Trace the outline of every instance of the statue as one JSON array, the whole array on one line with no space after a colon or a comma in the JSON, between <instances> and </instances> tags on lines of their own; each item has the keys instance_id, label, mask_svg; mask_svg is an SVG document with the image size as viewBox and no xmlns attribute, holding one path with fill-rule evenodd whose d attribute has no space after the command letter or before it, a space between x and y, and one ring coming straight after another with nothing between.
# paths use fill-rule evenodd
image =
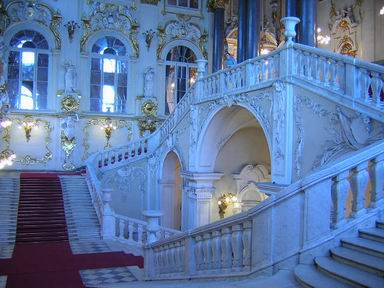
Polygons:
<instances>
[{"instance_id":1,"label":"statue","mask_svg":"<svg viewBox=\"0 0 384 288\"><path fill-rule=\"evenodd\" d=\"M151 67L149 67L145 70L144 75L144 97L149 98L155 97L154 96L153 88L154 86L154 69Z\"/></svg>"},{"instance_id":2,"label":"statue","mask_svg":"<svg viewBox=\"0 0 384 288\"><path fill-rule=\"evenodd\" d=\"M63 166L64 170L68 170L66 171L72 170L75 168L74 164L71 162L70 157L74 150L77 144L75 134L76 122L80 121L77 114L73 115L71 115L66 118L63 122L61 126L62 130L61 131L61 147L65 154L65 156Z\"/></svg>"},{"instance_id":3,"label":"statue","mask_svg":"<svg viewBox=\"0 0 384 288\"><path fill-rule=\"evenodd\" d=\"M65 70L65 76L64 80L65 84L65 93L68 94L72 93L76 93L77 79L77 75L75 67L69 60L68 62L66 62L64 66Z\"/></svg>"}]
</instances>

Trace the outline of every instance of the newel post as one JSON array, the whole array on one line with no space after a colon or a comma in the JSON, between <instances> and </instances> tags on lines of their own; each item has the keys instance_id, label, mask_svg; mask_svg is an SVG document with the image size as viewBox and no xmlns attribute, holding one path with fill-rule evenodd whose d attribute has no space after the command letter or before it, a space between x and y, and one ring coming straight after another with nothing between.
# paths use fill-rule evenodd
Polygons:
<instances>
[{"instance_id":1,"label":"newel post","mask_svg":"<svg viewBox=\"0 0 384 288\"><path fill-rule=\"evenodd\" d=\"M102 235L103 239L111 239L115 237L115 220L113 211L110 205L111 201L111 195L113 191L113 189L109 188L104 188L102 189L103 197L103 207L102 228Z\"/></svg>"},{"instance_id":2,"label":"newel post","mask_svg":"<svg viewBox=\"0 0 384 288\"><path fill-rule=\"evenodd\" d=\"M206 76L207 72L207 65L208 61L204 59L199 59L195 62L197 62L197 73L196 92L196 100L201 99L204 97L204 85L203 78Z\"/></svg>"},{"instance_id":3,"label":"newel post","mask_svg":"<svg viewBox=\"0 0 384 288\"><path fill-rule=\"evenodd\" d=\"M284 33L286 40L285 48L280 54L279 77L288 77L293 75L295 66L294 59L293 38L297 35L295 30L296 26L300 21L300 19L295 17L285 17L280 20L283 25L284 25L285 29Z\"/></svg>"},{"instance_id":4,"label":"newel post","mask_svg":"<svg viewBox=\"0 0 384 288\"><path fill-rule=\"evenodd\" d=\"M147 218L147 229L148 233L147 242L150 244L157 241L157 233L160 229L160 218L163 214L162 212L153 210L145 210L147 211L143 211L143 215Z\"/></svg>"}]
</instances>

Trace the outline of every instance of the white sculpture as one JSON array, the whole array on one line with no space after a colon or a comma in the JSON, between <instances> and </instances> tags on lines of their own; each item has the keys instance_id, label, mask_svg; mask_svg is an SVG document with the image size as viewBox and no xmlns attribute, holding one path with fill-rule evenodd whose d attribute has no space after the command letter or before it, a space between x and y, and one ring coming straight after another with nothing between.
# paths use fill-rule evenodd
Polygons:
<instances>
[{"instance_id":1,"label":"white sculpture","mask_svg":"<svg viewBox=\"0 0 384 288\"><path fill-rule=\"evenodd\" d=\"M70 93L74 93L76 92L77 80L77 75L75 65L74 65L69 61L67 62L66 62L64 66L65 70L65 92L66 94Z\"/></svg>"},{"instance_id":2,"label":"white sculpture","mask_svg":"<svg viewBox=\"0 0 384 288\"><path fill-rule=\"evenodd\" d=\"M73 115L71 115L65 118L61 126L63 133L68 139L71 139L75 137L76 126L76 122L80 121L79 120L79 118L77 114Z\"/></svg>"},{"instance_id":3,"label":"white sculpture","mask_svg":"<svg viewBox=\"0 0 384 288\"><path fill-rule=\"evenodd\" d=\"M149 67L145 70L144 75L144 97L150 97L148 98L154 97L154 93L153 89L154 85L154 69L151 67Z\"/></svg>"}]
</instances>

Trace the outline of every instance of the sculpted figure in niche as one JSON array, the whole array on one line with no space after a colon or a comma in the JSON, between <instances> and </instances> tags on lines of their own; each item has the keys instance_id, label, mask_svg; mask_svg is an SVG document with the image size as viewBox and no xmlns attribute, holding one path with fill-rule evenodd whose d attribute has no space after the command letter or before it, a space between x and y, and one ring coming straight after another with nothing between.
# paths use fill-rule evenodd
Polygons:
<instances>
[{"instance_id":1,"label":"sculpted figure in niche","mask_svg":"<svg viewBox=\"0 0 384 288\"><path fill-rule=\"evenodd\" d=\"M64 65L65 71L65 93L74 93L76 92L77 80L77 75L75 66L69 61Z\"/></svg>"},{"instance_id":2,"label":"sculpted figure in niche","mask_svg":"<svg viewBox=\"0 0 384 288\"><path fill-rule=\"evenodd\" d=\"M154 97L154 93L153 89L154 85L154 69L150 67L146 69L144 73L144 97L150 97L148 98Z\"/></svg>"}]
</instances>

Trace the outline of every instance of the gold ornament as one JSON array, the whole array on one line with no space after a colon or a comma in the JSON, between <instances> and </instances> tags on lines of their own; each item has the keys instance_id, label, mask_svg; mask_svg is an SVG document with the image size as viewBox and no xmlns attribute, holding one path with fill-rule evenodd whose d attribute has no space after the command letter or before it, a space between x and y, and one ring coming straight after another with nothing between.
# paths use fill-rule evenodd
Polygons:
<instances>
[{"instance_id":1,"label":"gold ornament","mask_svg":"<svg viewBox=\"0 0 384 288\"><path fill-rule=\"evenodd\" d=\"M142 105L142 109L141 109L143 114L147 116L156 116L157 112L157 104L155 103L151 100L146 100Z\"/></svg>"},{"instance_id":2,"label":"gold ornament","mask_svg":"<svg viewBox=\"0 0 384 288\"><path fill-rule=\"evenodd\" d=\"M61 102L61 107L62 111L67 112L75 112L79 110L80 105L79 100L72 96L67 96L63 98Z\"/></svg>"}]
</instances>

